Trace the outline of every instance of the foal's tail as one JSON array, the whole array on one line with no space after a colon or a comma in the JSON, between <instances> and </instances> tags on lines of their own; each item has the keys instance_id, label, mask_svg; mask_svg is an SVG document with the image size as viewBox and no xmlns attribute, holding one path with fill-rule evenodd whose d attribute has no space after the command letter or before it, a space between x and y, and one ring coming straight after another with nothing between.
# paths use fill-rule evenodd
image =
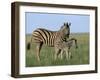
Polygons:
<instances>
[{"instance_id":1,"label":"foal's tail","mask_svg":"<svg viewBox=\"0 0 100 80\"><path fill-rule=\"evenodd\" d=\"M75 41L75 47L78 48L77 39L73 38L70 39Z\"/></svg>"},{"instance_id":2,"label":"foal's tail","mask_svg":"<svg viewBox=\"0 0 100 80\"><path fill-rule=\"evenodd\" d=\"M77 40L75 38L75 45L77 49L78 47Z\"/></svg>"}]
</instances>

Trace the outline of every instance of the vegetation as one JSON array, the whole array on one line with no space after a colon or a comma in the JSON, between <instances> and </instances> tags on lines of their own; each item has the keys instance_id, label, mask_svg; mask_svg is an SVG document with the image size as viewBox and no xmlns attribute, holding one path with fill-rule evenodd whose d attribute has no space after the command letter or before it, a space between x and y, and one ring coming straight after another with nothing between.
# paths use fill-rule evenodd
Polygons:
<instances>
[{"instance_id":1,"label":"vegetation","mask_svg":"<svg viewBox=\"0 0 100 80\"><path fill-rule=\"evenodd\" d=\"M41 53L40 56L41 60L40 63L38 62L35 55L36 55L35 52L36 52L35 49L35 44L33 43L30 50L27 50L27 47L26 50L26 67L42 66L48 66L63 65L76 65L85 64L89 64L89 33L74 33L70 35L70 38L73 37L77 39L78 45L78 49L75 49L74 45L71 49L72 54L72 58L69 60L68 61L65 57L65 55L63 55L63 59L62 60L59 58L56 60L54 60L54 52L55 54L54 49L54 47L50 47L43 45L43 46L40 53ZM32 35L28 34L26 36L26 46L29 41L30 43L31 36Z\"/></svg>"}]
</instances>

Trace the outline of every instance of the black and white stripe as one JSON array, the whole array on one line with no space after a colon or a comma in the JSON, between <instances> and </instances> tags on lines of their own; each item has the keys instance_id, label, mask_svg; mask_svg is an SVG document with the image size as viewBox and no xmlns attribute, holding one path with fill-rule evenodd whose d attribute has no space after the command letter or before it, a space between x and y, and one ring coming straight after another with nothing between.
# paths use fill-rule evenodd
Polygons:
<instances>
[{"instance_id":1,"label":"black and white stripe","mask_svg":"<svg viewBox=\"0 0 100 80\"><path fill-rule=\"evenodd\" d=\"M59 31L50 31L50 30L46 30L46 29L39 28L35 30L34 32L32 33L32 42L34 42L34 43L42 43L48 46L54 46L56 44L56 42L60 41L59 42L62 42L63 40L65 40L65 37L68 37L70 33L69 29L68 29L69 27L68 27L68 24L65 24L64 26L67 26L67 27L65 27L65 32L64 32L64 30L61 31L61 29ZM58 41L55 40L58 40ZM67 32L65 33L65 32ZM62 27L63 28L63 27ZM66 34L67 33L67 34Z\"/></svg>"},{"instance_id":2,"label":"black and white stripe","mask_svg":"<svg viewBox=\"0 0 100 80\"><path fill-rule=\"evenodd\" d=\"M66 55L66 58L69 59L70 59L70 58L72 55L70 49L73 45L74 43L75 45L75 47L78 48L77 41L75 38L72 38L66 41L61 42L63 43L57 43L59 44L55 46L59 49L60 49L61 54L60 52L59 54L62 60L62 56L65 52Z\"/></svg>"},{"instance_id":3,"label":"black and white stripe","mask_svg":"<svg viewBox=\"0 0 100 80\"><path fill-rule=\"evenodd\" d=\"M64 23L61 27L60 30L56 31L52 31L41 28L39 28L34 31L33 32L31 37L31 41L32 43L36 43L38 48L37 51L38 51L37 53L38 55L41 49L42 45L42 44L46 44L45 45L57 48L56 45L59 43L63 42L63 41L67 39L65 38L69 38L70 32L70 25L72 24L68 23ZM27 48L29 49L30 48L30 44L29 42ZM58 53L58 51L55 52ZM38 59L39 61L39 56Z\"/></svg>"}]
</instances>

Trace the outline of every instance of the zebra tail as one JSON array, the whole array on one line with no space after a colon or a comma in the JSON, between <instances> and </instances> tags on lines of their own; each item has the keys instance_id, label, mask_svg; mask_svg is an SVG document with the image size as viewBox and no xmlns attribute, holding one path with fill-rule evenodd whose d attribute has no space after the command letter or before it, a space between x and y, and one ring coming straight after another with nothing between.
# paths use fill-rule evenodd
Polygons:
<instances>
[{"instance_id":1,"label":"zebra tail","mask_svg":"<svg viewBox=\"0 0 100 80\"><path fill-rule=\"evenodd\" d=\"M77 49L78 48L77 39L73 38L69 39L72 40L76 41L75 42L75 48Z\"/></svg>"},{"instance_id":2,"label":"zebra tail","mask_svg":"<svg viewBox=\"0 0 100 80\"><path fill-rule=\"evenodd\" d=\"M27 46L27 50L30 50L30 42L28 42Z\"/></svg>"},{"instance_id":3,"label":"zebra tail","mask_svg":"<svg viewBox=\"0 0 100 80\"><path fill-rule=\"evenodd\" d=\"M30 50L32 41L32 36L30 42L27 43L27 50Z\"/></svg>"},{"instance_id":4,"label":"zebra tail","mask_svg":"<svg viewBox=\"0 0 100 80\"><path fill-rule=\"evenodd\" d=\"M73 38L70 39L75 41L75 45L76 49L78 48L77 39Z\"/></svg>"},{"instance_id":5,"label":"zebra tail","mask_svg":"<svg viewBox=\"0 0 100 80\"><path fill-rule=\"evenodd\" d=\"M76 50L78 47L77 40L75 39Z\"/></svg>"}]
</instances>

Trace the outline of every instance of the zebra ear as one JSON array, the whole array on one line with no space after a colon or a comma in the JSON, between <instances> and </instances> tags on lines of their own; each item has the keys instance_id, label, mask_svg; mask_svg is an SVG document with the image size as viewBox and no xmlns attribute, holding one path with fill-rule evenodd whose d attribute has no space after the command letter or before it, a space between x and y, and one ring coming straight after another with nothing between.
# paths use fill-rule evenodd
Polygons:
<instances>
[{"instance_id":1,"label":"zebra ear","mask_svg":"<svg viewBox=\"0 0 100 80\"><path fill-rule=\"evenodd\" d=\"M63 27L66 26L66 23L64 23L62 27L61 25L61 29L65 28Z\"/></svg>"},{"instance_id":2,"label":"zebra ear","mask_svg":"<svg viewBox=\"0 0 100 80\"><path fill-rule=\"evenodd\" d=\"M66 24L67 23L64 23L64 27Z\"/></svg>"},{"instance_id":3,"label":"zebra ear","mask_svg":"<svg viewBox=\"0 0 100 80\"><path fill-rule=\"evenodd\" d=\"M71 27L71 23L67 23L69 27L70 25Z\"/></svg>"}]
</instances>

